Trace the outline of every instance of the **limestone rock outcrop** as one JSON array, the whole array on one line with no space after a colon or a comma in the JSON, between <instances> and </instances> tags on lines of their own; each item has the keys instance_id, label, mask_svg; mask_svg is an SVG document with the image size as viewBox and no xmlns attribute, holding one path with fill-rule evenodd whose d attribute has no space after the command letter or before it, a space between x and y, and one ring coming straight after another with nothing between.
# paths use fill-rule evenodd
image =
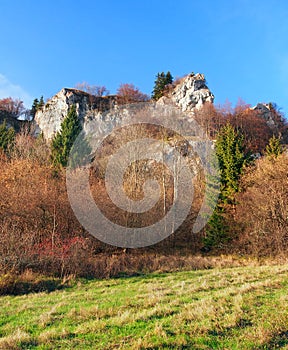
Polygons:
<instances>
[{"instance_id":1,"label":"limestone rock outcrop","mask_svg":"<svg viewBox=\"0 0 288 350\"><path fill-rule=\"evenodd\" d=\"M91 111L105 111L116 105L116 96L111 96L99 97L93 96L83 91L75 89L64 88L50 99L41 110L37 111L35 117L35 121L46 139L48 140L52 139L56 132L60 130L62 122L66 116L70 107L74 104L76 106L76 110L80 120L85 124L85 120Z\"/></svg>"},{"instance_id":2,"label":"limestone rock outcrop","mask_svg":"<svg viewBox=\"0 0 288 350\"><path fill-rule=\"evenodd\" d=\"M276 127L277 122L275 119L275 111L271 105L272 104L263 103L259 103L251 109L257 111L262 118L264 118L268 126L272 128Z\"/></svg>"},{"instance_id":3,"label":"limestone rock outcrop","mask_svg":"<svg viewBox=\"0 0 288 350\"><path fill-rule=\"evenodd\" d=\"M214 99L214 96L207 86L205 78L203 74L197 74L191 73L178 81L178 83L172 85L172 89L168 92L167 96L164 96L160 99L158 101L159 104L165 104L171 101L183 111L187 112L193 112L194 109L200 109L206 102L213 103Z\"/></svg>"},{"instance_id":4,"label":"limestone rock outcrop","mask_svg":"<svg viewBox=\"0 0 288 350\"><path fill-rule=\"evenodd\" d=\"M89 121L94 118L101 118L101 112L110 110L113 115L113 110L117 109L117 96L111 96L97 97L76 89L64 88L50 99L41 110L37 111L35 117L35 121L39 127L39 131L43 133L46 140L51 140L56 133L61 127L61 123L67 114L70 107L74 104L80 120L83 122L84 128L88 127ZM163 105L168 104L172 104L181 110L187 112L192 112L195 108L199 109L207 102L213 103L214 96L207 87L204 75L191 73L178 81L172 85L167 94L158 100L157 104ZM151 103L149 101L145 103Z\"/></svg>"}]
</instances>

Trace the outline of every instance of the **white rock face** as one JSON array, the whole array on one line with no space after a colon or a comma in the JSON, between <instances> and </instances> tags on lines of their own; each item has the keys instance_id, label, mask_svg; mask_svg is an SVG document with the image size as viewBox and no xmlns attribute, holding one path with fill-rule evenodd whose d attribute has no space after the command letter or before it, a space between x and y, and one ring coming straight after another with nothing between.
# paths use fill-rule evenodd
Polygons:
<instances>
[{"instance_id":1,"label":"white rock face","mask_svg":"<svg viewBox=\"0 0 288 350\"><path fill-rule=\"evenodd\" d=\"M110 117L113 119L115 115L115 108L117 109L117 96L96 97L80 90L64 88L49 100L41 110L37 111L35 116L35 120L44 136L46 140L51 140L56 133L61 128L61 124L68 112L70 107L74 104L80 120L83 122L84 129L89 129L89 120L102 117L102 112L112 108ZM183 111L192 112L195 108L199 109L207 102L213 103L214 96L206 85L204 75L191 73L173 86L169 93L158 100L156 104L163 105L167 105L171 104L177 106Z\"/></svg>"},{"instance_id":2,"label":"white rock face","mask_svg":"<svg viewBox=\"0 0 288 350\"><path fill-rule=\"evenodd\" d=\"M69 109L73 104L76 106L76 110L80 120L85 124L85 119L89 111L95 111L106 110L110 108L114 105L116 100L115 96L99 97L92 96L85 92L75 89L63 88L60 92L55 95L47 102L43 108L36 113L35 120L44 136L46 140L51 140L56 133L56 132L60 130L62 122L67 115Z\"/></svg>"},{"instance_id":3,"label":"white rock face","mask_svg":"<svg viewBox=\"0 0 288 350\"><path fill-rule=\"evenodd\" d=\"M195 109L200 109L206 102L213 103L214 99L214 96L211 92L206 85L205 78L203 74L196 74L192 73L180 80L180 81L172 90L167 96L168 97L164 96L158 100L158 104L166 104L170 100L179 107L182 111L189 112Z\"/></svg>"},{"instance_id":4,"label":"white rock face","mask_svg":"<svg viewBox=\"0 0 288 350\"><path fill-rule=\"evenodd\" d=\"M273 128L274 127L276 126L275 117L272 110L271 109L271 105L269 104L263 103L259 103L251 109L257 111L260 115L261 117L265 119L268 126Z\"/></svg>"}]
</instances>

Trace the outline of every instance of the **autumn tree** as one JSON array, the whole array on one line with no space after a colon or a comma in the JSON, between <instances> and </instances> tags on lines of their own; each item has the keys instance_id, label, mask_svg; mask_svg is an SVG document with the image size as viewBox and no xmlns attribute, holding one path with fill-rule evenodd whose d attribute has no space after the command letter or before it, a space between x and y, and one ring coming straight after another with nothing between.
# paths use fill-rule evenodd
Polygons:
<instances>
[{"instance_id":1,"label":"autumn tree","mask_svg":"<svg viewBox=\"0 0 288 350\"><path fill-rule=\"evenodd\" d=\"M227 118L211 103L205 103L202 108L194 110L194 117L197 122L202 128L208 138L209 137L215 139L218 132L219 132L220 128L224 126L227 122Z\"/></svg>"},{"instance_id":2,"label":"autumn tree","mask_svg":"<svg viewBox=\"0 0 288 350\"><path fill-rule=\"evenodd\" d=\"M148 95L143 93L136 87L132 84L124 83L126 84L120 84L120 85L117 91L118 103L121 104L127 104L131 103L144 102L149 100L149 96Z\"/></svg>"},{"instance_id":3,"label":"autumn tree","mask_svg":"<svg viewBox=\"0 0 288 350\"><path fill-rule=\"evenodd\" d=\"M287 185L288 163L287 155L284 152L272 161L267 157L263 157L256 162L255 166L247 169L241 180L241 186L243 190L236 195L237 203L234 227L241 226L236 243L238 251L259 256L269 256L279 254L287 257L288 245L287 235L288 229L288 189Z\"/></svg>"},{"instance_id":4,"label":"autumn tree","mask_svg":"<svg viewBox=\"0 0 288 350\"><path fill-rule=\"evenodd\" d=\"M75 105L72 105L66 117L62 122L60 132L59 130L52 141L51 156L53 165L57 167L59 165L64 167L68 165L69 154L74 142L81 131L82 127L78 118Z\"/></svg>"},{"instance_id":5,"label":"autumn tree","mask_svg":"<svg viewBox=\"0 0 288 350\"><path fill-rule=\"evenodd\" d=\"M164 95L165 89L169 84L172 84L173 80L173 78L170 72L168 71L166 74L163 72L157 74L154 87L152 94L152 99L157 100Z\"/></svg>"},{"instance_id":6,"label":"autumn tree","mask_svg":"<svg viewBox=\"0 0 288 350\"><path fill-rule=\"evenodd\" d=\"M247 151L250 151L250 153L263 153L268 142L273 133L272 129L269 126L260 111L251 108L251 105L245 103L243 100L239 99L234 109L231 113L227 115L227 119L232 126L241 133L244 137L244 144Z\"/></svg>"},{"instance_id":7,"label":"autumn tree","mask_svg":"<svg viewBox=\"0 0 288 350\"><path fill-rule=\"evenodd\" d=\"M86 82L81 82L83 83L77 83L75 86L75 88L86 92L91 95L97 97L101 97L109 94L109 90L104 86L98 85L91 85Z\"/></svg>"},{"instance_id":8,"label":"autumn tree","mask_svg":"<svg viewBox=\"0 0 288 350\"><path fill-rule=\"evenodd\" d=\"M12 117L17 118L25 111L25 108L23 103L24 102L19 99L14 99L11 97L6 98L0 99L0 113L5 114Z\"/></svg>"}]
</instances>

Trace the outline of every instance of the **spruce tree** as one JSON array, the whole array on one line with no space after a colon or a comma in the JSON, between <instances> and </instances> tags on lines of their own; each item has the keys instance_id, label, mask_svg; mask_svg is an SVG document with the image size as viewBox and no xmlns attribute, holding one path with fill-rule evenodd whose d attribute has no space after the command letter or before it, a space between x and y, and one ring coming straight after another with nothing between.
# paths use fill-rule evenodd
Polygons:
<instances>
[{"instance_id":1,"label":"spruce tree","mask_svg":"<svg viewBox=\"0 0 288 350\"><path fill-rule=\"evenodd\" d=\"M228 123L220 129L216 141L216 153L219 163L220 172L221 192L221 200L226 203L233 201L234 194L239 190L239 181L242 170L247 158L244 152L244 143L243 135L239 133L234 129L232 125Z\"/></svg>"},{"instance_id":2,"label":"spruce tree","mask_svg":"<svg viewBox=\"0 0 288 350\"><path fill-rule=\"evenodd\" d=\"M170 72L168 71L166 74L163 72L157 74L154 87L152 94L152 99L157 100L164 95L165 87L173 82L173 78Z\"/></svg>"},{"instance_id":3,"label":"spruce tree","mask_svg":"<svg viewBox=\"0 0 288 350\"><path fill-rule=\"evenodd\" d=\"M38 104L38 109L41 109L45 104L43 96L41 96Z\"/></svg>"},{"instance_id":4,"label":"spruce tree","mask_svg":"<svg viewBox=\"0 0 288 350\"><path fill-rule=\"evenodd\" d=\"M206 230L206 234L203 241L205 249L203 250L209 250L213 248L214 247L220 247L222 244L227 242L229 238L228 235L228 228L226 224L224 215L225 211L223 207L222 208L219 202L208 222Z\"/></svg>"},{"instance_id":5,"label":"spruce tree","mask_svg":"<svg viewBox=\"0 0 288 350\"><path fill-rule=\"evenodd\" d=\"M281 145L281 141L280 137L277 138L274 134L269 140L269 142L267 146L266 145L265 153L269 158L274 159L278 158L283 152L283 146Z\"/></svg>"},{"instance_id":6,"label":"spruce tree","mask_svg":"<svg viewBox=\"0 0 288 350\"><path fill-rule=\"evenodd\" d=\"M36 113L39 108L38 106L39 104L39 100L36 98L35 98L32 105L31 112L32 119L34 119Z\"/></svg>"},{"instance_id":7,"label":"spruce tree","mask_svg":"<svg viewBox=\"0 0 288 350\"><path fill-rule=\"evenodd\" d=\"M32 119L34 119L36 112L44 106L45 104L43 96L41 96L39 101L38 98L35 98L32 105L30 114L31 114Z\"/></svg>"},{"instance_id":8,"label":"spruce tree","mask_svg":"<svg viewBox=\"0 0 288 350\"><path fill-rule=\"evenodd\" d=\"M239 133L228 123L220 130L217 136L215 147L218 160L220 176L220 194L218 202L212 216L210 218L206 230L206 235L204 239L204 244L206 249L210 249L213 247L220 247L222 243L226 243L229 239L228 227L226 224L225 212L228 205L235 205L235 201L234 197L235 193L239 191L239 182L241 174L247 158L244 151L243 141L243 136Z\"/></svg>"},{"instance_id":9,"label":"spruce tree","mask_svg":"<svg viewBox=\"0 0 288 350\"><path fill-rule=\"evenodd\" d=\"M6 153L11 147L12 149L15 137L15 132L13 128L12 127L8 128L7 127L6 120L4 120L4 121L0 126L0 149L4 150Z\"/></svg>"},{"instance_id":10,"label":"spruce tree","mask_svg":"<svg viewBox=\"0 0 288 350\"><path fill-rule=\"evenodd\" d=\"M66 167L69 159L69 154L74 142L81 131L82 127L78 118L75 105L73 105L69 110L68 114L62 122L60 131L57 133L52 141L52 151L51 156L53 165L57 167L57 166L61 166Z\"/></svg>"}]
</instances>

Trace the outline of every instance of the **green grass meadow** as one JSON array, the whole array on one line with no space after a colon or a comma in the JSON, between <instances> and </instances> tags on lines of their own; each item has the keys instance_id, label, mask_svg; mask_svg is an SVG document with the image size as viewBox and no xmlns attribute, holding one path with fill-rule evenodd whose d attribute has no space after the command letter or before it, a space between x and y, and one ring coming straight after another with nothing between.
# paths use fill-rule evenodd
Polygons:
<instances>
[{"instance_id":1,"label":"green grass meadow","mask_svg":"<svg viewBox=\"0 0 288 350\"><path fill-rule=\"evenodd\" d=\"M288 349L288 265L277 266L243 267L142 275L138 276L105 280L75 280L70 287L48 293L43 292L18 296L0 296L0 349L221 349Z\"/></svg>"}]
</instances>

